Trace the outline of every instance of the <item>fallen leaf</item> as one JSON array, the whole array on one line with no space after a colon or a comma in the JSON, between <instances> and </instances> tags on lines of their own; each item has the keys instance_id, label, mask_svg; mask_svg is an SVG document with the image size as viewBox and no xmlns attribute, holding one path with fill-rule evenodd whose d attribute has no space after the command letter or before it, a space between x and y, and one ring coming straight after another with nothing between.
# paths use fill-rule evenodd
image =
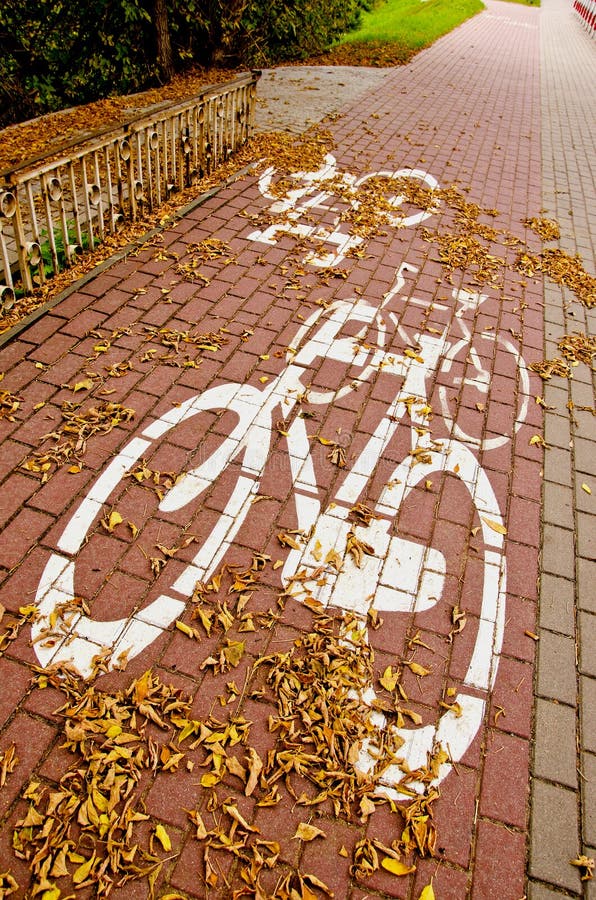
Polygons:
<instances>
[{"instance_id":1,"label":"fallen leaf","mask_svg":"<svg viewBox=\"0 0 596 900\"><path fill-rule=\"evenodd\" d=\"M495 521L484 516L480 516L481 520L492 530L498 533L503 535L507 534L507 530L503 524L499 522Z\"/></svg>"},{"instance_id":2,"label":"fallen leaf","mask_svg":"<svg viewBox=\"0 0 596 900\"><path fill-rule=\"evenodd\" d=\"M577 859L570 860L570 864L580 869L580 876L582 881L592 880L594 874L595 860L584 855L580 855Z\"/></svg>"},{"instance_id":3,"label":"fallen leaf","mask_svg":"<svg viewBox=\"0 0 596 900\"><path fill-rule=\"evenodd\" d=\"M293 839L299 839L306 842L311 841L318 837L326 837L325 833L320 829L307 823L300 823L297 828Z\"/></svg>"},{"instance_id":4,"label":"fallen leaf","mask_svg":"<svg viewBox=\"0 0 596 900\"><path fill-rule=\"evenodd\" d=\"M392 692L395 690L397 682L399 678L399 670L393 671L391 666L387 666L382 676L379 680L380 683L385 690Z\"/></svg>"},{"instance_id":5,"label":"fallen leaf","mask_svg":"<svg viewBox=\"0 0 596 900\"><path fill-rule=\"evenodd\" d=\"M155 829L155 836L161 844L163 848L166 852L170 852L172 848L171 840L165 828L162 824L158 824Z\"/></svg>"},{"instance_id":6,"label":"fallen leaf","mask_svg":"<svg viewBox=\"0 0 596 900\"><path fill-rule=\"evenodd\" d=\"M410 865L390 857L385 857L381 862L382 867L396 876L404 876L416 871L416 865Z\"/></svg>"},{"instance_id":7,"label":"fallen leaf","mask_svg":"<svg viewBox=\"0 0 596 900\"><path fill-rule=\"evenodd\" d=\"M117 511L113 510L108 516L101 520L101 524L107 532L112 533L117 525L122 523L123 519L121 515Z\"/></svg>"}]
</instances>

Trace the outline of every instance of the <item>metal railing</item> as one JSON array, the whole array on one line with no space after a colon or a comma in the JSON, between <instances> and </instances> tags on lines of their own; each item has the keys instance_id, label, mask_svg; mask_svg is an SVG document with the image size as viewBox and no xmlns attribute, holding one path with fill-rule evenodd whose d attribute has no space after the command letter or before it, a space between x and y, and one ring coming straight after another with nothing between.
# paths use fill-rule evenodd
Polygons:
<instances>
[{"instance_id":1,"label":"metal railing","mask_svg":"<svg viewBox=\"0 0 596 900\"><path fill-rule=\"evenodd\" d=\"M575 0L574 5L574 10L579 17L584 28L590 35L592 37L596 37L596 0Z\"/></svg>"},{"instance_id":2,"label":"metal railing","mask_svg":"<svg viewBox=\"0 0 596 900\"><path fill-rule=\"evenodd\" d=\"M72 144L70 151L51 161L25 164L0 174L0 314L11 308L18 293L28 294L59 272L72 265L81 253L94 248L126 223L136 221L159 206L175 192L190 186L228 158L232 152L244 144L252 133L256 100L256 86L260 73L255 71L228 82L203 89L195 98L179 103L165 103L153 108L150 114L98 133L83 144Z\"/></svg>"}]
</instances>

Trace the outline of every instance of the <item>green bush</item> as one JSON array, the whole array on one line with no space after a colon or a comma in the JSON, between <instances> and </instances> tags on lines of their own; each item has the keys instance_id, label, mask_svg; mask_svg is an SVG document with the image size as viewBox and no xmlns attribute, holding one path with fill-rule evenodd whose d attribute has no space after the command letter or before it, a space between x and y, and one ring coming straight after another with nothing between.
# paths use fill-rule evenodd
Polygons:
<instances>
[{"instance_id":1,"label":"green bush","mask_svg":"<svg viewBox=\"0 0 596 900\"><path fill-rule=\"evenodd\" d=\"M0 126L39 114L117 94L126 94L157 84L161 79L158 55L157 0L0 0L0 101ZM186 0L165 0L163 23L171 41L174 68L179 69L193 62L205 65L268 64L281 60L300 59L327 48L338 35L357 24L360 10L371 0Z\"/></svg>"}]
</instances>

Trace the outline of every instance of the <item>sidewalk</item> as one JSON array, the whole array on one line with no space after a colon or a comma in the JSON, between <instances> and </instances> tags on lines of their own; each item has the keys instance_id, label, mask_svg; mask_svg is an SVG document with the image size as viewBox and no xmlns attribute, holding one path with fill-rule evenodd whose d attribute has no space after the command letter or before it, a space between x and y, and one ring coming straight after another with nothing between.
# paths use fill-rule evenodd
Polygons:
<instances>
[{"instance_id":1,"label":"sidewalk","mask_svg":"<svg viewBox=\"0 0 596 900\"><path fill-rule=\"evenodd\" d=\"M489 0L485 11L401 68L386 72L328 123L336 165L333 197L313 190L285 204L268 181L250 174L227 186L137 253L99 274L0 350L4 415L0 419L0 602L5 609L0 631L0 874L0 896L65 898L90 897L113 883L111 898L211 898L254 897L418 898L430 883L439 900L596 896L570 859L595 855L595 763L593 373L586 363L545 383L529 366L560 355L558 339L575 331L594 334L592 311L529 265L543 243L524 220L545 215L561 223L560 245L594 271L594 47L564 0L543 0L541 9ZM379 228L384 185L367 175L399 171L404 202ZM81 674L94 673L97 693L56 671L70 659ZM356 184L359 208L336 199ZM326 106L318 101L301 115L316 122ZM429 205L427 189L437 184L441 204ZM283 123L296 131L290 108ZM289 76L273 77L274 92Z\"/></svg>"}]
</instances>

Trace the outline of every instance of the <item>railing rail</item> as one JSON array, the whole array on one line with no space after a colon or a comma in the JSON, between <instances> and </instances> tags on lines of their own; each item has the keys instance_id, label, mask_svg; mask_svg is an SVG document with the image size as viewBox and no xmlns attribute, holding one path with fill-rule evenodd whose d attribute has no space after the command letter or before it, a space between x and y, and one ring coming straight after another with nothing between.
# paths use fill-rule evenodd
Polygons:
<instances>
[{"instance_id":1,"label":"railing rail","mask_svg":"<svg viewBox=\"0 0 596 900\"><path fill-rule=\"evenodd\" d=\"M203 89L197 96L185 102L162 104L148 114L113 129L104 130L82 144L75 144L57 159L37 164L27 164L0 174L0 315L14 305L16 290L26 294L72 264L82 252L93 249L127 222L134 222L160 205L176 191L190 186L223 162L250 137L253 128L256 99L256 86L260 73L255 71L228 82Z\"/></svg>"}]
</instances>

